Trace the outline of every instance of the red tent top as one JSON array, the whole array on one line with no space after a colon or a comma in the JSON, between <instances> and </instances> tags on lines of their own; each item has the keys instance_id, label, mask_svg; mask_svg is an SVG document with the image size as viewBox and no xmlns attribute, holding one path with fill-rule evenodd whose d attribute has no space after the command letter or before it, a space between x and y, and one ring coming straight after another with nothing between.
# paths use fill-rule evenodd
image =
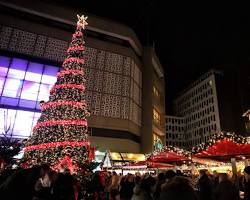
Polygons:
<instances>
[{"instance_id":1,"label":"red tent top","mask_svg":"<svg viewBox=\"0 0 250 200\"><path fill-rule=\"evenodd\" d=\"M153 162L154 162L171 163L181 161L187 161L191 160L190 158L184 155L179 154L174 151L168 150L170 149L165 149L165 150L158 153L154 155L152 155L146 160Z\"/></svg>"},{"instance_id":2,"label":"red tent top","mask_svg":"<svg viewBox=\"0 0 250 200\"><path fill-rule=\"evenodd\" d=\"M193 155L195 157L201 157L205 158L214 157L233 157L242 155L246 156L250 156L250 144L240 144L233 141L225 138L216 142L211 146L207 148L207 149Z\"/></svg>"}]
</instances>

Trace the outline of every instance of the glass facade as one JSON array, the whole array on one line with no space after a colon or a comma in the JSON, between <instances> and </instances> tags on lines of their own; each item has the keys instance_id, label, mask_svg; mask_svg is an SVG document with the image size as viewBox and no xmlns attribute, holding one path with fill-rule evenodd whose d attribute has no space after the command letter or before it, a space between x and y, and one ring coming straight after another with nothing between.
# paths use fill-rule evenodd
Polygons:
<instances>
[{"instance_id":1,"label":"glass facade","mask_svg":"<svg viewBox=\"0 0 250 200\"><path fill-rule=\"evenodd\" d=\"M49 91L56 81L56 75L60 68L56 66L51 66L33 62L28 61L23 59L0 56L0 134L4 132L4 124L13 126L13 136L23 138L29 137L31 134L32 128L36 123L40 115L40 109L39 102L42 100L47 101L49 97ZM28 109L33 111L24 111ZM5 114L8 117L4 118Z\"/></svg>"}]
</instances>

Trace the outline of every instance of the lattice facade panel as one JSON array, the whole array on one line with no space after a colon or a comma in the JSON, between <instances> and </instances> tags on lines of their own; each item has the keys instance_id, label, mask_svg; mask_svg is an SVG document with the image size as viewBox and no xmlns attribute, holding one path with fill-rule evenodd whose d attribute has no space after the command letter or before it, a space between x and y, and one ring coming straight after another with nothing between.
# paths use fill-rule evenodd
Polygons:
<instances>
[{"instance_id":1,"label":"lattice facade panel","mask_svg":"<svg viewBox=\"0 0 250 200\"><path fill-rule=\"evenodd\" d=\"M121 118L124 119L129 119L129 98L123 97L122 96L121 109Z\"/></svg>"},{"instance_id":2,"label":"lattice facade panel","mask_svg":"<svg viewBox=\"0 0 250 200\"><path fill-rule=\"evenodd\" d=\"M13 28L4 26L1 27L0 38L0 48L3 49L8 49L8 45L10 41L11 35Z\"/></svg>"},{"instance_id":3,"label":"lattice facade panel","mask_svg":"<svg viewBox=\"0 0 250 200\"><path fill-rule=\"evenodd\" d=\"M36 34L19 30L15 29L14 28L14 33L12 34L16 34L17 43L15 43L15 47L14 51L18 52L19 53L28 54L28 55L32 54L32 53L34 49L36 37Z\"/></svg>"},{"instance_id":4,"label":"lattice facade panel","mask_svg":"<svg viewBox=\"0 0 250 200\"><path fill-rule=\"evenodd\" d=\"M99 116L101 112L101 93L95 92L93 92L92 101L92 112L90 112L94 115Z\"/></svg>"},{"instance_id":5,"label":"lattice facade panel","mask_svg":"<svg viewBox=\"0 0 250 200\"><path fill-rule=\"evenodd\" d=\"M130 73L131 67L131 58L127 57L124 57L124 63L123 70L123 74L127 76L131 76L130 75L131 71Z\"/></svg>"},{"instance_id":6,"label":"lattice facade panel","mask_svg":"<svg viewBox=\"0 0 250 200\"><path fill-rule=\"evenodd\" d=\"M62 63L66 56L66 52L69 44L68 43L68 42L60 40L53 38L48 38L48 39L45 51L44 57L48 59L58 61Z\"/></svg>"},{"instance_id":7,"label":"lattice facade panel","mask_svg":"<svg viewBox=\"0 0 250 200\"><path fill-rule=\"evenodd\" d=\"M134 76L133 77L135 81L139 86L140 82L140 73L141 73L139 68L134 62L134 75L133 73Z\"/></svg>"},{"instance_id":8,"label":"lattice facade panel","mask_svg":"<svg viewBox=\"0 0 250 200\"><path fill-rule=\"evenodd\" d=\"M93 78L94 83L93 90L95 91L102 92L103 78L103 74L104 72L100 70L94 70L94 80Z\"/></svg>"},{"instance_id":9,"label":"lattice facade panel","mask_svg":"<svg viewBox=\"0 0 250 200\"><path fill-rule=\"evenodd\" d=\"M86 90L85 93L85 97L87 104L89 110L92 111L92 91L90 91Z\"/></svg>"},{"instance_id":10,"label":"lattice facade panel","mask_svg":"<svg viewBox=\"0 0 250 200\"><path fill-rule=\"evenodd\" d=\"M91 91L93 90L94 82L94 74L95 70L90 68L85 68L86 78L86 86L87 90L91 90Z\"/></svg>"},{"instance_id":11,"label":"lattice facade panel","mask_svg":"<svg viewBox=\"0 0 250 200\"><path fill-rule=\"evenodd\" d=\"M96 67L97 51L98 50L90 47L87 47L85 53L85 67L89 67L93 68Z\"/></svg>"},{"instance_id":12,"label":"lattice facade panel","mask_svg":"<svg viewBox=\"0 0 250 200\"><path fill-rule=\"evenodd\" d=\"M121 97L119 96L117 96L105 94L106 95L102 95L102 100L101 111L101 115L106 117L119 118L120 118L120 111Z\"/></svg>"},{"instance_id":13,"label":"lattice facade panel","mask_svg":"<svg viewBox=\"0 0 250 200\"><path fill-rule=\"evenodd\" d=\"M122 80L122 76L120 75L115 74L107 72L104 73L103 85L104 83L103 88L103 92L117 95L121 95Z\"/></svg>"},{"instance_id":14,"label":"lattice facade panel","mask_svg":"<svg viewBox=\"0 0 250 200\"><path fill-rule=\"evenodd\" d=\"M140 102L141 104L140 99L140 90L138 85L136 84L138 83L133 82L133 90L134 88L133 93L133 100L139 105L141 105Z\"/></svg>"},{"instance_id":15,"label":"lattice facade panel","mask_svg":"<svg viewBox=\"0 0 250 200\"><path fill-rule=\"evenodd\" d=\"M96 67L101 70L103 70L105 65L105 51L99 50L97 52L97 60Z\"/></svg>"},{"instance_id":16,"label":"lattice facade panel","mask_svg":"<svg viewBox=\"0 0 250 200\"><path fill-rule=\"evenodd\" d=\"M40 57L41 57L45 54L44 53L46 47L46 43L47 37L42 35L38 35L36 41L36 43L34 49L33 55Z\"/></svg>"},{"instance_id":17,"label":"lattice facade panel","mask_svg":"<svg viewBox=\"0 0 250 200\"><path fill-rule=\"evenodd\" d=\"M107 52L106 55L106 59L105 70L116 73L120 74L122 73L123 63L123 56L121 56L121 55L109 52Z\"/></svg>"},{"instance_id":18,"label":"lattice facade panel","mask_svg":"<svg viewBox=\"0 0 250 200\"><path fill-rule=\"evenodd\" d=\"M130 78L126 76L123 76L122 87L122 96L126 96L129 97L130 93Z\"/></svg>"}]
</instances>

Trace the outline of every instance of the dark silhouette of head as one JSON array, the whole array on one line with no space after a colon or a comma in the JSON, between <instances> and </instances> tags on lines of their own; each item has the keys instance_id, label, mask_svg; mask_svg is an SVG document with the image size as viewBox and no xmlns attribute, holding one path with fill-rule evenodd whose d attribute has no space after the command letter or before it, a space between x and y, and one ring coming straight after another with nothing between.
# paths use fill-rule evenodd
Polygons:
<instances>
[{"instance_id":1,"label":"dark silhouette of head","mask_svg":"<svg viewBox=\"0 0 250 200\"><path fill-rule=\"evenodd\" d=\"M156 182L155 178L154 178L150 176L146 178L141 181L141 189L147 192L152 192L153 189L156 184Z\"/></svg>"},{"instance_id":2,"label":"dark silhouette of head","mask_svg":"<svg viewBox=\"0 0 250 200\"><path fill-rule=\"evenodd\" d=\"M197 200L197 197L187 178L179 176L176 176L167 184L163 187L162 192L160 198L160 200L185 200Z\"/></svg>"}]
</instances>

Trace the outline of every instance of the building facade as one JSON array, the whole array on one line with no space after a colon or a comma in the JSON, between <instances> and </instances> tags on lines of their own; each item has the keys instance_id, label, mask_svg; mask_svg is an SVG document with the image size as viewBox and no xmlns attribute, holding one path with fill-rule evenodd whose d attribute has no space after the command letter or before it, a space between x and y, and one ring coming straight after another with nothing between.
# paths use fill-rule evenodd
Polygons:
<instances>
[{"instance_id":1,"label":"building facade","mask_svg":"<svg viewBox=\"0 0 250 200\"><path fill-rule=\"evenodd\" d=\"M181 148L185 148L187 139L186 128L185 118L184 117L180 117L167 115L166 118L166 145L169 146L176 146Z\"/></svg>"},{"instance_id":2,"label":"building facade","mask_svg":"<svg viewBox=\"0 0 250 200\"><path fill-rule=\"evenodd\" d=\"M222 131L231 132L235 132L243 135L246 131L247 126L242 118L242 114L240 100L240 94L238 97L238 87L234 78L234 74L228 71L211 70L199 78L183 91L179 95L174 102L175 104L175 114L178 118L171 116L166 116L166 130L167 144L171 144L177 146L189 148L193 146L209 140L212 135ZM183 126L182 121L184 124L184 130L179 126ZM183 137L179 137L179 135L183 135Z\"/></svg>"},{"instance_id":3,"label":"building facade","mask_svg":"<svg viewBox=\"0 0 250 200\"><path fill-rule=\"evenodd\" d=\"M150 152L153 148L153 135L155 131L163 140L165 132L163 118L165 114L165 95L163 70L152 48L143 48L135 34L129 27L93 16L89 16L88 25L85 35L86 47L86 98L91 114L89 121L89 129L91 144L100 150L107 150L122 152ZM72 10L50 5L44 2L22 1L1 1L0 30L0 134L3 130L3 122L5 114L5 123L12 125L14 137L29 138L32 133L32 129L40 115L40 109L39 102L48 100L49 91L55 82L57 73L66 55L66 51L71 39L71 35L75 28L76 14ZM153 101L153 83L157 85L162 100L156 103L158 111L162 124L155 126L153 122L153 109L156 105ZM146 125L145 121L150 120L143 117L148 112L151 118L151 126ZM149 71L154 72L147 78L152 84L142 81ZM147 61L145 54L151 57Z\"/></svg>"},{"instance_id":4,"label":"building facade","mask_svg":"<svg viewBox=\"0 0 250 200\"><path fill-rule=\"evenodd\" d=\"M174 102L175 106L175 115L180 117L166 116L166 134L168 138L168 143L176 146L189 148L200 143L208 141L212 135L221 131L222 131L221 125L220 110L218 94L218 80L222 78L222 73L219 71L211 70L202 76L194 82L182 92L180 94Z\"/></svg>"}]
</instances>

